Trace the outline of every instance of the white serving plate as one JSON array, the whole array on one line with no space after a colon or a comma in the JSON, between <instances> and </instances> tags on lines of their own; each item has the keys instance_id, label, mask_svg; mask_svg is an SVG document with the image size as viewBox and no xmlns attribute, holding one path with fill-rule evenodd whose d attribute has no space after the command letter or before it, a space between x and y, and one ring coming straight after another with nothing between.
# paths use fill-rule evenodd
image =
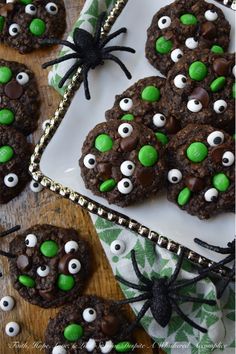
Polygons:
<instances>
[{"instance_id":1,"label":"white serving plate","mask_svg":"<svg viewBox=\"0 0 236 354\"><path fill-rule=\"evenodd\" d=\"M44 175L61 184L113 210L126 215L151 229L202 255L215 261L223 257L203 249L194 243L194 237L198 237L210 243L225 246L227 242L232 240L234 233L234 215L230 213L222 214L205 221L189 215L167 200L164 192L152 199L147 200L141 204L123 208L108 204L105 199L95 196L85 188L84 183L81 177L78 162L81 152L81 148L84 140L89 131L98 123L105 120L104 112L112 107L115 95L122 92L129 86L144 77L158 74L156 70L149 64L144 55L146 36L146 31L150 24L153 16L160 8L172 2L172 0L129 0L125 8L116 21L112 29L114 31L124 26L128 29L128 33L113 40L112 45L126 45L135 48L136 54L118 52L118 56L127 66L132 74L132 80L128 81L116 63L106 61L105 65L97 68L89 73L89 81L92 99L88 102L84 96L83 84L77 92L65 116L42 156L40 163L40 169ZM234 50L233 43L235 42L234 17L233 11L213 1L209 1L221 8L232 25L231 36L232 36L230 52Z\"/></svg>"}]
</instances>

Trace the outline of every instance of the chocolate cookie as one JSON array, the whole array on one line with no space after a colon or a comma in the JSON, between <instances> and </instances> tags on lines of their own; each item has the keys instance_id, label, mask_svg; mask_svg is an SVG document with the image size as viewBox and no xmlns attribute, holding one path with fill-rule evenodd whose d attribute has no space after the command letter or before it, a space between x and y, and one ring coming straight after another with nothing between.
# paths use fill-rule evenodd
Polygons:
<instances>
[{"instance_id":1,"label":"chocolate cookie","mask_svg":"<svg viewBox=\"0 0 236 354\"><path fill-rule=\"evenodd\" d=\"M21 54L30 52L41 47L41 43L43 39L56 38L60 38L64 32L66 27L65 12L65 8L63 0L55 0L51 2L47 0L18 0L20 1L15 1L11 4L5 4L5 1L0 1L3 3L0 7L0 41L8 45L17 49Z\"/></svg>"},{"instance_id":2,"label":"chocolate cookie","mask_svg":"<svg viewBox=\"0 0 236 354\"><path fill-rule=\"evenodd\" d=\"M166 80L160 77L156 77L148 77L140 80L127 89L122 94L115 97L115 102L112 108L106 112L106 119L109 120L113 119L125 121L134 121L145 125L153 130L156 134L157 139L165 145L168 141L168 136L177 132L180 128L180 124L174 117L169 115L165 106L165 111L166 115L163 114L163 109L162 105L168 106L168 102L166 102L164 91Z\"/></svg>"},{"instance_id":3,"label":"chocolate cookie","mask_svg":"<svg viewBox=\"0 0 236 354\"><path fill-rule=\"evenodd\" d=\"M146 56L150 63L163 74L167 75L168 71L184 56L188 57L193 49L210 49L214 52L221 53L228 49L230 32L230 25L226 19L221 9L214 5L202 0L176 0L176 1L160 9L154 16L150 27L147 32L146 52Z\"/></svg>"},{"instance_id":4,"label":"chocolate cookie","mask_svg":"<svg viewBox=\"0 0 236 354\"><path fill-rule=\"evenodd\" d=\"M0 124L0 204L4 204L7 203L14 198L23 190L30 178L28 171L31 153L31 146L27 143L26 139L22 134L11 127L1 126Z\"/></svg>"},{"instance_id":5,"label":"chocolate cookie","mask_svg":"<svg viewBox=\"0 0 236 354\"><path fill-rule=\"evenodd\" d=\"M133 346L127 333L129 324L127 320L123 315L119 306L112 301L107 300L94 296L83 296L74 301L73 303L64 307L55 318L49 321L45 335L46 353L51 354L84 354L91 353L95 354L106 353L114 354L124 352L129 353L133 352L132 348Z\"/></svg>"},{"instance_id":6,"label":"chocolate cookie","mask_svg":"<svg viewBox=\"0 0 236 354\"><path fill-rule=\"evenodd\" d=\"M67 302L72 300L79 295L84 288L86 279L89 273L89 268L90 262L88 246L86 242L79 239L78 233L75 230L62 228L49 225L36 225L15 238L10 244L10 252L16 256L10 262L10 270L14 287L26 301L44 308L61 306Z\"/></svg>"},{"instance_id":7,"label":"chocolate cookie","mask_svg":"<svg viewBox=\"0 0 236 354\"><path fill-rule=\"evenodd\" d=\"M235 63L233 54L214 54L207 51L201 53L198 51L190 54L177 63L169 73L165 90L165 95L168 95L169 104L168 111L178 119L184 128L188 123L205 124L209 124L215 127L223 129L230 133L234 132L235 91Z\"/></svg>"},{"instance_id":8,"label":"chocolate cookie","mask_svg":"<svg viewBox=\"0 0 236 354\"><path fill-rule=\"evenodd\" d=\"M169 143L167 152L169 165L168 178L168 199L178 205L181 209L186 210L189 214L196 215L201 219L206 219L217 213L224 212L234 211L235 179L234 168L235 152L233 140L230 135L221 130L217 130L209 125L198 125L190 124L176 134Z\"/></svg>"},{"instance_id":9,"label":"chocolate cookie","mask_svg":"<svg viewBox=\"0 0 236 354\"><path fill-rule=\"evenodd\" d=\"M0 125L12 126L26 135L32 133L37 127L37 121L39 117L40 109L40 102L36 79L32 71L28 69L25 65L15 62L0 60Z\"/></svg>"},{"instance_id":10,"label":"chocolate cookie","mask_svg":"<svg viewBox=\"0 0 236 354\"><path fill-rule=\"evenodd\" d=\"M127 206L131 204L155 195L162 187L164 182L166 169L164 149L161 144L157 139L153 131L143 125L131 121L127 122L112 120L110 122L98 124L88 135L83 145L82 151L82 155L79 162L81 169L81 174L87 188L91 190L96 195L106 198L109 203L113 203L122 206Z\"/></svg>"}]
</instances>

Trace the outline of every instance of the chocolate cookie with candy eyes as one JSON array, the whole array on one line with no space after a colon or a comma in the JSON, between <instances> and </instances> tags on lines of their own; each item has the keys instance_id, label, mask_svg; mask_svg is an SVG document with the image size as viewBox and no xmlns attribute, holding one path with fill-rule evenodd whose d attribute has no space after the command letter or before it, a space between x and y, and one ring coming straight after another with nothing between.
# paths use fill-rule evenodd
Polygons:
<instances>
[{"instance_id":1,"label":"chocolate cookie with candy eyes","mask_svg":"<svg viewBox=\"0 0 236 354\"><path fill-rule=\"evenodd\" d=\"M28 171L28 167L30 162L30 158L32 151L31 145L27 143L26 138L22 134L11 127L1 126L0 124L0 204L4 204L7 203L18 195L24 189L30 178Z\"/></svg>"},{"instance_id":2,"label":"chocolate cookie with candy eyes","mask_svg":"<svg viewBox=\"0 0 236 354\"><path fill-rule=\"evenodd\" d=\"M28 69L25 65L15 62L0 60L0 125L12 126L26 135L32 133L37 127L37 121L39 117L40 109L39 91L38 91L36 79L32 71Z\"/></svg>"},{"instance_id":3,"label":"chocolate cookie with candy eyes","mask_svg":"<svg viewBox=\"0 0 236 354\"><path fill-rule=\"evenodd\" d=\"M94 296L82 296L77 299L71 304L66 306L59 312L57 316L49 321L45 334L46 354L86 354L90 353L97 354L113 354L125 352L128 353L133 353L133 345L128 334L128 329L129 323L123 314L121 309L115 302Z\"/></svg>"},{"instance_id":4,"label":"chocolate cookie with candy eyes","mask_svg":"<svg viewBox=\"0 0 236 354\"><path fill-rule=\"evenodd\" d=\"M89 249L87 243L79 238L77 231L49 225L36 225L15 238L10 244L10 253L14 256L10 261L10 271L14 287L26 301L44 308L57 307L62 305L78 296L84 288L86 279L89 273L90 265Z\"/></svg>"},{"instance_id":5,"label":"chocolate cookie with candy eyes","mask_svg":"<svg viewBox=\"0 0 236 354\"><path fill-rule=\"evenodd\" d=\"M166 80L160 77L151 76L140 80L124 91L121 95L116 95L115 102L112 108L106 112L106 119L109 120L113 119L125 121L134 121L138 123L141 123L152 129L155 133L158 140L163 144L167 144L169 135L175 134L180 128L180 123L174 117L169 115L167 109L165 109L165 116L163 113L163 105L167 105L165 98L164 91Z\"/></svg>"},{"instance_id":6,"label":"chocolate cookie with candy eyes","mask_svg":"<svg viewBox=\"0 0 236 354\"><path fill-rule=\"evenodd\" d=\"M157 139L153 131L143 125L130 121L130 122L111 120L110 122L98 124L87 136L82 149L82 155L79 162L81 169L81 175L84 181L86 188L90 189L94 194L107 199L109 203L117 204L123 207L148 198L155 195L162 187L164 183L166 170L165 153L161 143Z\"/></svg>"},{"instance_id":7,"label":"chocolate cookie with candy eyes","mask_svg":"<svg viewBox=\"0 0 236 354\"><path fill-rule=\"evenodd\" d=\"M168 95L169 103L168 110L181 124L184 128L188 123L205 124L209 124L215 127L223 129L233 135L234 129L235 95L235 65L234 54L213 54L208 51L202 52L197 51L185 57L179 62L175 66L169 73L166 82L165 95Z\"/></svg>"},{"instance_id":8,"label":"chocolate cookie with candy eyes","mask_svg":"<svg viewBox=\"0 0 236 354\"><path fill-rule=\"evenodd\" d=\"M198 216L201 219L206 219L217 213L234 211L235 199L235 174L234 170L235 154L235 149L233 140L230 135L221 130L217 130L211 126L191 124L176 134L168 145L168 155L169 169L167 178L168 180L168 190L167 195L169 200L177 204L181 209L185 210L190 214Z\"/></svg>"},{"instance_id":9,"label":"chocolate cookie with candy eyes","mask_svg":"<svg viewBox=\"0 0 236 354\"><path fill-rule=\"evenodd\" d=\"M18 50L21 54L28 53L40 47L43 39L60 38L64 32L66 27L65 8L63 0L56 0L52 1L44 0L19 0L17 1L12 1L14 4L7 4L0 6L0 41Z\"/></svg>"},{"instance_id":10,"label":"chocolate cookie with candy eyes","mask_svg":"<svg viewBox=\"0 0 236 354\"><path fill-rule=\"evenodd\" d=\"M217 53L227 51L229 43L230 29L230 25L226 19L221 9L214 5L202 0L176 0L176 1L160 9L153 17L151 25L147 31L146 56L150 63L163 74L167 75L168 71L183 57L188 57L194 49L198 48L200 51L207 49Z\"/></svg>"}]
</instances>

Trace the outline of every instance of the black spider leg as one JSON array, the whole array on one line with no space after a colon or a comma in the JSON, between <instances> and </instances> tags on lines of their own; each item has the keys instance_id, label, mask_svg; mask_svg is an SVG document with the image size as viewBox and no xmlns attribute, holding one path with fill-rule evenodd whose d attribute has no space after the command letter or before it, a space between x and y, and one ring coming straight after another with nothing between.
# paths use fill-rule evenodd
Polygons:
<instances>
[{"instance_id":1,"label":"black spider leg","mask_svg":"<svg viewBox=\"0 0 236 354\"><path fill-rule=\"evenodd\" d=\"M118 30L107 36L106 37L105 39L101 40L99 47L100 48L104 48L107 43L110 42L110 41L118 36L123 33L127 33L127 28L123 27Z\"/></svg>"},{"instance_id":2,"label":"black spider leg","mask_svg":"<svg viewBox=\"0 0 236 354\"><path fill-rule=\"evenodd\" d=\"M100 40L101 35L102 27L105 21L106 16L106 12L103 12L98 18L96 25L96 27L94 35L94 39L95 43L98 43Z\"/></svg>"},{"instance_id":3,"label":"black spider leg","mask_svg":"<svg viewBox=\"0 0 236 354\"><path fill-rule=\"evenodd\" d=\"M131 74L126 67L119 58L118 58L111 54L105 54L103 57L104 60L110 60L116 62L120 67L125 74L128 79L131 79L132 78Z\"/></svg>"},{"instance_id":4,"label":"black spider leg","mask_svg":"<svg viewBox=\"0 0 236 354\"><path fill-rule=\"evenodd\" d=\"M0 250L0 256L3 256L9 258L16 258L17 256L9 252L7 252Z\"/></svg>"},{"instance_id":5,"label":"black spider leg","mask_svg":"<svg viewBox=\"0 0 236 354\"><path fill-rule=\"evenodd\" d=\"M82 63L82 59L77 62L69 69L61 80L58 85L59 88L62 88L67 79L79 68Z\"/></svg>"},{"instance_id":6,"label":"black spider leg","mask_svg":"<svg viewBox=\"0 0 236 354\"><path fill-rule=\"evenodd\" d=\"M204 304L211 305L209 306L213 306L217 303L213 300L210 300L204 299L193 297L186 295L173 294L175 293L169 295L172 299L179 300L186 302L192 302Z\"/></svg>"},{"instance_id":7,"label":"black spider leg","mask_svg":"<svg viewBox=\"0 0 236 354\"><path fill-rule=\"evenodd\" d=\"M225 290L231 281L233 281L233 280L235 273L235 262L232 269L229 273L226 279L222 279L218 282L217 293L217 299L220 299L222 296Z\"/></svg>"},{"instance_id":8,"label":"black spider leg","mask_svg":"<svg viewBox=\"0 0 236 354\"><path fill-rule=\"evenodd\" d=\"M172 285L170 284L174 283L178 276L181 269L184 258L185 250L184 246L182 249L181 247L181 250L178 261L176 265L175 269L173 273L169 279L168 281L168 285Z\"/></svg>"},{"instance_id":9,"label":"black spider leg","mask_svg":"<svg viewBox=\"0 0 236 354\"><path fill-rule=\"evenodd\" d=\"M20 225L17 225L11 228L11 229L4 231L0 233L0 237L4 237L9 235L17 231L21 228Z\"/></svg>"},{"instance_id":10,"label":"black spider leg","mask_svg":"<svg viewBox=\"0 0 236 354\"><path fill-rule=\"evenodd\" d=\"M136 52L133 48L124 46L110 46L108 47L103 49L103 53L107 53L106 54L111 52L114 51L124 51L132 53L135 53Z\"/></svg>"},{"instance_id":11,"label":"black spider leg","mask_svg":"<svg viewBox=\"0 0 236 354\"><path fill-rule=\"evenodd\" d=\"M55 64L58 64L67 60L72 59L76 59L80 58L80 54L76 53L73 53L66 55L62 57L58 58L48 62L44 63L42 66L43 69L47 69L46 68Z\"/></svg>"},{"instance_id":12,"label":"black spider leg","mask_svg":"<svg viewBox=\"0 0 236 354\"><path fill-rule=\"evenodd\" d=\"M201 246L202 246L202 247L215 252L223 254L227 254L231 253L231 249L229 247L225 248L224 248L217 246L211 245L197 238L194 238L194 242Z\"/></svg>"},{"instance_id":13,"label":"black spider leg","mask_svg":"<svg viewBox=\"0 0 236 354\"><path fill-rule=\"evenodd\" d=\"M63 45L70 48L74 51L77 52L77 48L74 43L72 43L66 40L56 39L57 38L53 38L49 39L45 39L40 43L47 45L45 44L53 45L51 44L56 44Z\"/></svg>"}]
</instances>

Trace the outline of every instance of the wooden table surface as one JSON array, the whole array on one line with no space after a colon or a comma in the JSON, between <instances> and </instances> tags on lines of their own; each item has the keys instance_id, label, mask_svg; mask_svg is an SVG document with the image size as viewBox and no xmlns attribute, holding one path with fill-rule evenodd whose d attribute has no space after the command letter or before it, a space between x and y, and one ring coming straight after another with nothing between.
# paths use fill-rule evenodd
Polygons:
<instances>
[{"instance_id":1,"label":"wooden table surface","mask_svg":"<svg viewBox=\"0 0 236 354\"><path fill-rule=\"evenodd\" d=\"M93 250L94 272L85 291L86 294L95 294L106 298L117 299L121 299L123 296L119 287L115 280L91 220L89 214L79 207L66 200L59 197L47 190L35 195L28 186L22 194L6 205L0 206L0 231L4 230L20 223L23 230L37 223L47 223L64 227L72 227L78 230L84 238L90 242ZM29 304L20 297L11 285L8 269L7 260L2 257L0 259L0 268L3 269L3 277L0 278L0 297L7 295L12 295L16 301L16 306L11 312L4 312L0 310L0 354L26 353L33 354L43 353L44 332L49 318L55 315L59 309L46 310ZM42 133L41 125L43 121L51 116L57 107L60 98L54 89L49 87L47 83L47 71L41 70L41 64L54 57L58 49L57 47L45 50L40 50L27 55L20 55L14 50L1 45L0 50L0 57L9 60L15 60L26 64L35 72L39 85L42 104L41 107L41 116L38 129L33 135L33 143L37 142ZM136 352L145 354L158 353L157 348L153 349L151 339L142 329L138 329L135 333L135 338L140 347ZM83 5L84 0L65 0L67 11L67 30L71 28ZM10 321L15 321L19 323L22 329L20 334L16 337L12 338L5 336L5 325ZM1 249L8 250L8 243L14 236L1 240ZM127 307L127 316L134 320L131 310Z\"/></svg>"}]
</instances>

